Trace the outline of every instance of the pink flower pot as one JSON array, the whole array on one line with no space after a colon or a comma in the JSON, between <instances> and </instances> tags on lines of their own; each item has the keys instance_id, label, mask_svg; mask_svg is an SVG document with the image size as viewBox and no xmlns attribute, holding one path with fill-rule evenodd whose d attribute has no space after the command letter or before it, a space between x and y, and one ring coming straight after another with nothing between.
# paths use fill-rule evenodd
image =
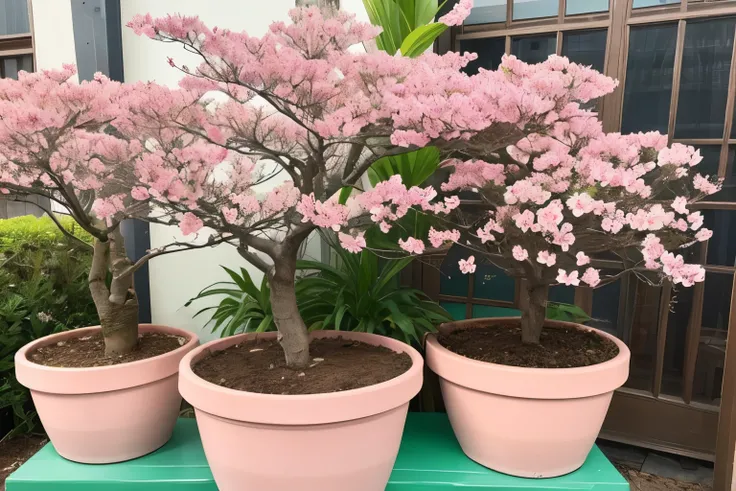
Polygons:
<instances>
[{"instance_id":1,"label":"pink flower pot","mask_svg":"<svg viewBox=\"0 0 736 491\"><path fill-rule=\"evenodd\" d=\"M145 455L163 446L170 438L180 410L181 400L177 387L179 360L198 345L198 337L189 332L169 327L154 325L139 325L140 333L151 332L167 333L187 338L188 342L176 350L153 358L111 366L84 368L59 368L40 365L28 360L27 354L37 348L71 338L94 334L101 330L98 326L78 329L48 336L27 344L15 354L15 365L17 380L30 390L37 412L46 431L57 452L63 457L76 462L100 464L125 461Z\"/></svg>"},{"instance_id":2,"label":"pink flower pot","mask_svg":"<svg viewBox=\"0 0 736 491\"><path fill-rule=\"evenodd\" d=\"M539 369L507 366L477 361L454 353L440 345L435 334L428 336L426 346L427 365L439 376L444 402L455 434L465 454L473 460L491 469L511 475L530 478L547 478L567 474L581 467L593 446L605 418L614 391L628 379L630 351L622 341L606 333L596 330L598 334L615 342L621 352L613 359L601 364L586 367L563 369ZM460 329L479 324L477 319L449 324L444 328ZM486 319L488 325L519 322L519 318ZM576 324L548 321L547 326L568 326L589 330L590 328Z\"/></svg>"},{"instance_id":3,"label":"pink flower pot","mask_svg":"<svg viewBox=\"0 0 736 491\"><path fill-rule=\"evenodd\" d=\"M381 384L342 392L308 395L276 395L244 392L226 388L208 382L193 373L191 366L211 351L218 351L255 337L275 339L276 333L240 335L207 343L188 354L181 362L179 388L185 399L195 407L197 422L208 462L220 491L240 491L246 489L265 491L383 491L389 479L399 448L410 399L418 393L422 384L423 359L418 352L406 344L390 338L364 333L322 331L313 333L312 338L341 337L388 348L409 354L414 362L408 372Z\"/></svg>"}]
</instances>

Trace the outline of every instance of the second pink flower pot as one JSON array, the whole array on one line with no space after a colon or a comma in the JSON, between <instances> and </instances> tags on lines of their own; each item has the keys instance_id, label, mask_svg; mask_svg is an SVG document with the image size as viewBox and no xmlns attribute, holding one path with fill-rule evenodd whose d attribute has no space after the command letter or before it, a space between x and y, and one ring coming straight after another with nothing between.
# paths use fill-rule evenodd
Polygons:
<instances>
[{"instance_id":1,"label":"second pink flower pot","mask_svg":"<svg viewBox=\"0 0 736 491\"><path fill-rule=\"evenodd\" d=\"M439 376L443 397L452 427L465 454L473 460L493 470L520 477L545 478L567 474L581 467L590 452L599 433L615 390L628 379L630 351L622 341L602 331L594 330L600 335L613 341L619 347L619 355L602 364L578 368L547 369L515 367L477 361L454 353L442 346L435 335L428 335L426 346L427 365ZM480 324L477 319L444 325L444 329L461 329ZM483 325L518 323L518 318L488 318ZM578 324L548 321L546 327L565 326L588 330L592 329Z\"/></svg>"},{"instance_id":2,"label":"second pink flower pot","mask_svg":"<svg viewBox=\"0 0 736 491\"><path fill-rule=\"evenodd\" d=\"M152 332L172 334L188 340L178 349L152 358L117 365L85 368L61 368L39 365L28 360L27 354L40 347L68 339L99 333L99 326L77 329L45 337L30 343L19 350L15 356L16 375L19 382L31 390L32 398L42 424L57 452L64 458L81 463L99 464L125 461L145 455L163 446L171 437L181 407L181 398L177 386L179 361L198 344L198 338L190 332L158 325L139 325L139 333Z\"/></svg>"},{"instance_id":3,"label":"second pink flower pot","mask_svg":"<svg viewBox=\"0 0 736 491\"><path fill-rule=\"evenodd\" d=\"M313 337L342 337L407 353L413 361L410 370L395 378L373 386L341 392L309 395L278 395L244 392L222 387L203 380L192 371L192 365L212 351L219 351L256 336L265 339L275 339L276 333L240 335L208 343L189 353L182 361L180 367L180 390L185 399L195 407L197 422L208 462L220 491L237 491L248 489L267 491L383 491L388 481L398 452L410 400L419 392L422 384L423 358L411 347L394 339L364 333L322 331L313 333Z\"/></svg>"}]
</instances>

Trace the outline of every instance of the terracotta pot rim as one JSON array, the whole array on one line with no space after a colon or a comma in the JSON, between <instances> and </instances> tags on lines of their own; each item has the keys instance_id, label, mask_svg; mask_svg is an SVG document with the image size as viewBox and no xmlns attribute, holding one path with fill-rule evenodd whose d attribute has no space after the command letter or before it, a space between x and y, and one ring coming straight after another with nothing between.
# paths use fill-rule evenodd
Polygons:
<instances>
[{"instance_id":1,"label":"terracotta pot rim","mask_svg":"<svg viewBox=\"0 0 736 491\"><path fill-rule=\"evenodd\" d=\"M80 328L53 334L30 342L17 351L14 358L16 372L19 382L30 389L59 394L81 394L112 391L138 386L162 378L158 376L152 377L144 374L152 367L166 364L194 348L199 342L197 335L189 331L157 324L139 324L139 333L156 332L171 334L185 338L188 341L176 349L150 358L113 365L97 367L54 367L38 364L28 359L28 353L40 347L49 345L60 340L78 337L99 332L102 327L94 326ZM176 374L178 367L173 363L171 368L163 370L170 376ZM133 371L142 375L126 379ZM104 378L110 383L96 383ZM105 387L93 388L97 384ZM75 382L66 382L73 379Z\"/></svg>"},{"instance_id":2,"label":"terracotta pot rim","mask_svg":"<svg viewBox=\"0 0 736 491\"><path fill-rule=\"evenodd\" d=\"M435 373L451 382L473 389L515 397L521 397L545 399L559 399L587 397L608 392L623 385L628 375L630 352L625 343L611 334L591 327L569 322L557 321L546 321L545 326L571 327L582 330L592 331L616 344L620 351L613 359L597 364L583 367L563 368L534 368L505 365L475 360L455 353L440 344L436 334L429 334L426 339L427 364ZM502 322L519 321L521 317L501 317L464 320L442 325L452 330L457 329L483 321L487 321L491 324ZM600 383L594 393L577 387L566 380L572 377L582 379L601 378ZM494 374L485 380L471 380L464 373L481 371ZM559 390L564 385L565 389Z\"/></svg>"},{"instance_id":3,"label":"terracotta pot rim","mask_svg":"<svg viewBox=\"0 0 736 491\"><path fill-rule=\"evenodd\" d=\"M353 420L387 411L406 403L420 390L423 377L424 358L413 347L395 339L373 334L344 331L317 331L309 334L312 339L343 337L384 347L408 354L412 360L412 366L399 376L381 383L357 389L330 393L290 395L256 393L226 388L210 382L196 375L190 367L214 348L218 351L231 347L246 339L275 339L278 333L248 333L212 341L202 345L188 353L181 361L179 387L183 397L197 409L221 418L256 423L288 425L322 424ZM216 398L228 399L228 404L216 404Z\"/></svg>"}]
</instances>

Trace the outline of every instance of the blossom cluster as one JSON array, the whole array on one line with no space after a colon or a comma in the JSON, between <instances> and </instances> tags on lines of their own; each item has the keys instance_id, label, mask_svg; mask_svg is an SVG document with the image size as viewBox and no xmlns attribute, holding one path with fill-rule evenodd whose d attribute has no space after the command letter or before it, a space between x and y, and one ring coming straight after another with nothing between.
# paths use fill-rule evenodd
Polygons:
<instances>
[{"instance_id":1,"label":"blossom cluster","mask_svg":"<svg viewBox=\"0 0 736 491\"><path fill-rule=\"evenodd\" d=\"M710 239L712 231L703 228L703 214L690 208L701 199L720 190L721 182L696 172L703 156L694 148L676 143L669 147L667 137L656 132L625 135L604 132L595 114L581 105L612 90L616 82L555 55L546 62L530 66L508 55L496 72L484 71L474 76L457 75L454 88L433 97L430 108L425 98L410 112L401 113L400 124L415 124L417 129L410 139L413 144L435 143L448 155L442 165L452 170L440 187L441 195L428 188L422 191L431 200L408 204L428 213L443 215L447 230L430 230L430 235L399 244L407 253L420 254L425 250L424 238L437 248L447 241L461 244L474 255L460 261L461 272L475 272L477 254L485 255L511 272L547 284L599 286L604 279L601 270L591 266L591 257L606 251L620 253L637 248L640 258L625 267L657 272L674 283L689 286L704 279L704 271L701 265L686 264L682 255L671 251ZM394 182L390 199L379 190L366 191L374 220L386 231L396 217L386 207L393 203L405 203L410 192ZM456 203L458 192L473 192L478 198L474 208L486 210L479 214L455 214L431 205L446 200ZM452 131L457 140L442 148ZM430 128L433 116L443 123Z\"/></svg>"}]
</instances>

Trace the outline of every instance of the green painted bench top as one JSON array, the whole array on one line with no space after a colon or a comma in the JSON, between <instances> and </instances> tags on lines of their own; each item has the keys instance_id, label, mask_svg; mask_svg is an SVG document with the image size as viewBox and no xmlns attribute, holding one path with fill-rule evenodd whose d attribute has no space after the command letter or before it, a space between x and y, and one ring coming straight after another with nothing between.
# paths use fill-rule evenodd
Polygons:
<instances>
[{"instance_id":1,"label":"green painted bench top","mask_svg":"<svg viewBox=\"0 0 736 491\"><path fill-rule=\"evenodd\" d=\"M574 473L557 478L538 480L516 478L491 471L468 459L462 452L453 434L446 415L437 413L409 413L401 449L387 491L447 491L461 488L471 490L522 490L527 491L560 490L629 491L628 484L597 447L592 451L583 467ZM171 441L157 452L132 461L108 465L87 465L70 462L58 456L51 444L47 445L9 477L6 483L7 491L213 491L217 489L206 461L194 419L182 419L178 423Z\"/></svg>"}]
</instances>

